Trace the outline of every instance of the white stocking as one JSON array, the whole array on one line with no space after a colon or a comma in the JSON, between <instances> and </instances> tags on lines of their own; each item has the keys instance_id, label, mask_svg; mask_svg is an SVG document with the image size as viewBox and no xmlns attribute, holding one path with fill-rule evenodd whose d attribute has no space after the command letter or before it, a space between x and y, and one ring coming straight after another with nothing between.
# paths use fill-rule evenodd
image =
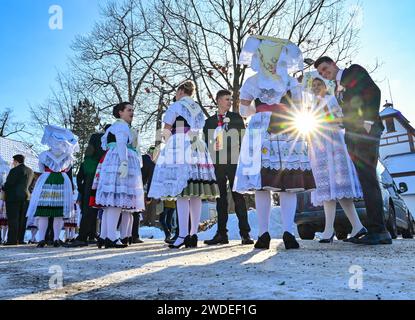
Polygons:
<instances>
[{"instance_id":1,"label":"white stocking","mask_svg":"<svg viewBox=\"0 0 415 320\"><path fill-rule=\"evenodd\" d=\"M6 242L6 240L8 232L8 226L3 226L1 230L2 230L2 236L1 234L2 241Z\"/></svg>"},{"instance_id":2,"label":"white stocking","mask_svg":"<svg viewBox=\"0 0 415 320\"><path fill-rule=\"evenodd\" d=\"M283 232L288 232L293 235L295 234L295 224L294 222L297 204L297 197L296 193L282 192L279 195L280 199L281 213L282 222L283 226Z\"/></svg>"},{"instance_id":3,"label":"white stocking","mask_svg":"<svg viewBox=\"0 0 415 320\"><path fill-rule=\"evenodd\" d=\"M174 245L178 245L184 242L184 238L189 235L189 224L190 206L190 202L188 198L184 198L180 197L177 200L177 210L178 214L179 230L179 237L174 244Z\"/></svg>"},{"instance_id":4,"label":"white stocking","mask_svg":"<svg viewBox=\"0 0 415 320\"><path fill-rule=\"evenodd\" d=\"M351 234L352 237L356 235L360 230L362 230L364 226L362 224L356 211L356 209L354 203L352 199L343 199L338 201L340 202L340 203L353 228Z\"/></svg>"},{"instance_id":5,"label":"white stocking","mask_svg":"<svg viewBox=\"0 0 415 320\"><path fill-rule=\"evenodd\" d=\"M38 219L39 237L39 241L44 241L45 239L46 233L48 226L48 221L49 221L48 217L39 217Z\"/></svg>"},{"instance_id":6,"label":"white stocking","mask_svg":"<svg viewBox=\"0 0 415 320\"><path fill-rule=\"evenodd\" d=\"M323 203L324 207L325 217L325 228L323 234L321 235L323 239L330 239L334 233L334 225L336 213L336 209L337 201L326 201Z\"/></svg>"},{"instance_id":7,"label":"white stocking","mask_svg":"<svg viewBox=\"0 0 415 320\"><path fill-rule=\"evenodd\" d=\"M100 238L104 240L107 238L108 238L107 229L107 217L106 210L107 209L103 210L101 222L100 229Z\"/></svg>"},{"instance_id":8,"label":"white stocking","mask_svg":"<svg viewBox=\"0 0 415 320\"><path fill-rule=\"evenodd\" d=\"M191 226L190 235L194 235L198 232L201 215L202 203L201 199L198 197L192 197L190 200L190 204Z\"/></svg>"},{"instance_id":9,"label":"white stocking","mask_svg":"<svg viewBox=\"0 0 415 320\"><path fill-rule=\"evenodd\" d=\"M121 208L106 208L104 211L104 215L107 215L107 236L110 240L114 242L118 239L117 232L117 226L121 212Z\"/></svg>"},{"instance_id":10,"label":"white stocking","mask_svg":"<svg viewBox=\"0 0 415 320\"><path fill-rule=\"evenodd\" d=\"M261 236L265 233L269 231L269 225L271 210L271 192L269 191L256 191L255 198L257 212L259 232L259 236Z\"/></svg>"},{"instance_id":11,"label":"white stocking","mask_svg":"<svg viewBox=\"0 0 415 320\"><path fill-rule=\"evenodd\" d=\"M131 232L130 227L132 230L132 226L131 223L132 217L131 213L127 212L122 212L121 217L120 231L120 235L121 239L124 239L129 237L129 235Z\"/></svg>"},{"instance_id":12,"label":"white stocking","mask_svg":"<svg viewBox=\"0 0 415 320\"><path fill-rule=\"evenodd\" d=\"M61 230L62 230L64 223L64 222L63 218L55 218L53 219L53 223L54 241L60 240L59 239Z\"/></svg>"},{"instance_id":13,"label":"white stocking","mask_svg":"<svg viewBox=\"0 0 415 320\"><path fill-rule=\"evenodd\" d=\"M36 242L36 235L38 231L38 229L36 228L32 228L31 231L32 238L31 239L32 242Z\"/></svg>"}]
</instances>

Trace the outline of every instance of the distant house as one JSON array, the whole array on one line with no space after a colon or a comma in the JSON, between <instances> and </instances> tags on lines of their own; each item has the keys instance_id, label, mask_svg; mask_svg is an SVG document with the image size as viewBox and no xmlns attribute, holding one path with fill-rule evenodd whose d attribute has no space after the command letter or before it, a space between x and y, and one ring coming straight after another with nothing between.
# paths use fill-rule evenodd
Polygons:
<instances>
[{"instance_id":1,"label":"distant house","mask_svg":"<svg viewBox=\"0 0 415 320\"><path fill-rule=\"evenodd\" d=\"M39 172L38 157L29 144L22 142L13 140L6 138L0 137L0 156L3 161L11 165L13 158L13 156L17 154L21 154L25 156L26 160L25 159L25 164L29 167L35 172Z\"/></svg>"},{"instance_id":2,"label":"distant house","mask_svg":"<svg viewBox=\"0 0 415 320\"><path fill-rule=\"evenodd\" d=\"M380 115L386 129L381 137L380 150L380 157L394 179L397 185L402 182L406 183L409 189L407 193L401 194L412 214L415 215L415 130L411 125L409 120L405 118L399 110L395 109L392 103L386 103L383 110Z\"/></svg>"}]
</instances>

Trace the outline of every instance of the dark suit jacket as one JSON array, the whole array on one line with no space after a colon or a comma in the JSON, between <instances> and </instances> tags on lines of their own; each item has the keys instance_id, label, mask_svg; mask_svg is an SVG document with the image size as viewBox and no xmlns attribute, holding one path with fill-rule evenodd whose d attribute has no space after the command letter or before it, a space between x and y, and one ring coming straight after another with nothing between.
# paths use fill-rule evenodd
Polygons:
<instances>
[{"instance_id":1,"label":"dark suit jacket","mask_svg":"<svg viewBox=\"0 0 415 320\"><path fill-rule=\"evenodd\" d=\"M6 195L6 201L11 202L17 202L29 200L28 199L30 195L29 188L31 184L34 177L34 174L32 170L23 164L21 164L14 168L10 171L5 183L4 188Z\"/></svg>"},{"instance_id":2,"label":"dark suit jacket","mask_svg":"<svg viewBox=\"0 0 415 320\"><path fill-rule=\"evenodd\" d=\"M215 143L214 134L215 130L218 126L219 120L217 114L214 115L207 119L203 130L204 132L204 138L207 145L213 161L216 164L237 164L239 156L241 143L243 134L245 129L245 125L243 120L241 116L237 113L231 112L227 112L226 117L230 119L228 126L224 134L224 144L226 147L226 151L225 149L218 152L215 151ZM218 162L222 159L226 159L226 163Z\"/></svg>"},{"instance_id":3,"label":"dark suit jacket","mask_svg":"<svg viewBox=\"0 0 415 320\"><path fill-rule=\"evenodd\" d=\"M349 68L344 70L341 81L341 85L347 90L343 93L343 101L339 101L340 104L343 110L344 118L344 125L347 132L362 134L362 133L367 134L367 132L364 128L364 121L373 121L374 123L371 130L370 135L375 136L380 136L384 129L382 122L379 115L379 111L381 103L381 91L364 68L359 65L353 65Z\"/></svg>"}]
</instances>

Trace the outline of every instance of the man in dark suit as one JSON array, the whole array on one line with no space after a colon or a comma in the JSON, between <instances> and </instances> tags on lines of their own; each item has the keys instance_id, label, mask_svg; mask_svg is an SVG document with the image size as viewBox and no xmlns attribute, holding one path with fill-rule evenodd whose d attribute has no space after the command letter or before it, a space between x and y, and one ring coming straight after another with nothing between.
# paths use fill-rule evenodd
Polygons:
<instances>
[{"instance_id":1,"label":"man in dark suit","mask_svg":"<svg viewBox=\"0 0 415 320\"><path fill-rule=\"evenodd\" d=\"M11 245L24 244L24 239L26 228L26 213L28 206L28 201L30 196L29 189L34 177L33 171L24 164L25 158L23 155L15 155L13 158L13 163L14 167L10 172L5 183L4 188L6 196L6 206L8 218L8 240L6 245Z\"/></svg>"},{"instance_id":2,"label":"man in dark suit","mask_svg":"<svg viewBox=\"0 0 415 320\"><path fill-rule=\"evenodd\" d=\"M240 115L229 111L232 104L232 96L230 91L226 90L222 90L217 93L216 99L218 106L218 112L206 121L204 129L204 137L215 165L215 172L220 193L220 198L217 199L218 225L217 232L213 239L204 242L206 245L229 244L226 225L228 220L228 197L227 186L228 180L231 190L232 190L235 178L241 143L242 133L245 128L244 121ZM232 196L235 204L235 209L239 222L240 233L242 240L242 244L249 245L254 243L249 234L251 229L249 225L245 200L241 194L232 191Z\"/></svg>"},{"instance_id":3,"label":"man in dark suit","mask_svg":"<svg viewBox=\"0 0 415 320\"><path fill-rule=\"evenodd\" d=\"M315 67L321 76L328 80L336 81L336 96L343 111L344 117L343 121L346 132L345 139L350 156L356 168L362 188L367 212L367 224L368 232L364 230L352 239L354 243L370 245L391 244L392 240L385 223L382 196L376 172L379 153L380 138L384 127L379 115L379 110L381 102L381 91L364 68L359 65L353 65L347 69L341 70L330 57L322 57L315 62Z\"/></svg>"}]
</instances>

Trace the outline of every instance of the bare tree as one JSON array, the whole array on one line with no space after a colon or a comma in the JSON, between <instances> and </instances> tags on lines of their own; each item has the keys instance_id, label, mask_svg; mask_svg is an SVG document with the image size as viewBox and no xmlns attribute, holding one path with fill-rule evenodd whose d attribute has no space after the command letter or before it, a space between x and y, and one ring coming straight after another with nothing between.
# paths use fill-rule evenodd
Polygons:
<instances>
[{"instance_id":1,"label":"bare tree","mask_svg":"<svg viewBox=\"0 0 415 320\"><path fill-rule=\"evenodd\" d=\"M185 66L191 76L199 85L198 103L205 104L214 103L214 91L223 88L232 90L234 94L234 110L237 111L239 106L239 91L245 77L246 67L238 64L238 58L247 37L252 34L268 35L288 39L300 46L307 57L316 58L326 54L331 54L339 61L347 61L354 54L357 47L357 41L358 29L354 23L356 18L356 11L346 12L344 8L346 4L346 0L279 0L275 1L259 0L160 0L158 11L163 18L166 27L175 43L171 43L168 49L170 54L178 64Z\"/></svg>"},{"instance_id":2,"label":"bare tree","mask_svg":"<svg viewBox=\"0 0 415 320\"><path fill-rule=\"evenodd\" d=\"M11 109L7 109L1 113L0 116L0 137L5 137L3 138L9 137L16 134L22 133L26 133L25 128L25 124L17 121L13 121L13 112Z\"/></svg>"},{"instance_id":3,"label":"bare tree","mask_svg":"<svg viewBox=\"0 0 415 320\"><path fill-rule=\"evenodd\" d=\"M90 90L94 92L94 96L100 98L104 106L108 107L112 104L125 101L135 104L142 93L145 80L158 60L167 43L168 39L163 36L163 23L155 26L153 12L140 1L134 0L128 0L120 4L114 1L109 2L102 10L103 21L96 24L90 35L77 37L72 47L76 54L73 65ZM157 34L158 42L153 41L152 34Z\"/></svg>"}]
</instances>

